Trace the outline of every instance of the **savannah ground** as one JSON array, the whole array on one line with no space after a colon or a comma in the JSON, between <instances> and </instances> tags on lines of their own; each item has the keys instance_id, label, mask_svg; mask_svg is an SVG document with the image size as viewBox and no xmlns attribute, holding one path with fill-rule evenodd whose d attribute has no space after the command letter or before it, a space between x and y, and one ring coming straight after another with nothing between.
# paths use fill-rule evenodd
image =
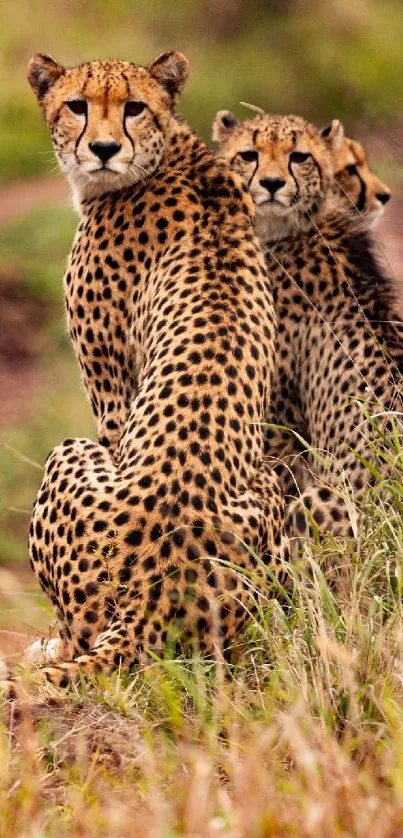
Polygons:
<instances>
[{"instance_id":1,"label":"savannah ground","mask_svg":"<svg viewBox=\"0 0 403 838\"><path fill-rule=\"evenodd\" d=\"M117 674L63 695L49 689L34 696L29 717L21 725L14 716L0 728L0 836L196 836L399 836L403 835L403 664L402 641L403 503L403 452L401 439L388 439L391 480L379 483L370 496L355 548L339 543L313 544L293 570L293 590L284 597L274 588L272 598L260 598L258 614L248 631L243 655L234 668L192 660L158 661L130 678ZM214 111L227 106L242 117L241 99L281 112L298 111L322 125L337 115L369 148L376 171L391 185L394 196L379 230L380 250L398 280L403 283L402 236L403 221L401 52L403 17L398 0L382 2L332 0L324 10L319 0L291 0L244 3L234 0L115 2L96 0L45 3L4 0L1 34L0 115L2 154L0 197L0 436L0 649L17 665L24 647L38 634L49 636L53 615L29 569L26 542L31 507L47 452L65 436L94 436L94 428L64 324L61 279L76 221L63 182L58 179L45 127L25 79L25 64L36 49L48 51L67 64L94 57L115 56L146 62L167 48L183 49L191 61L191 75L180 110L207 140Z\"/></svg>"}]
</instances>

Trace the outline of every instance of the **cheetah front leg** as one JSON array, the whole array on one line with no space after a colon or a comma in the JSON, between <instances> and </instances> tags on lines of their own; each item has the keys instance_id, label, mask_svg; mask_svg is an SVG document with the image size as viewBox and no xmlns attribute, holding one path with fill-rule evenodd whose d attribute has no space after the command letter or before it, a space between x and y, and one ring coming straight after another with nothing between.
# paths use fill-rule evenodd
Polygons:
<instances>
[{"instance_id":1,"label":"cheetah front leg","mask_svg":"<svg viewBox=\"0 0 403 838\"><path fill-rule=\"evenodd\" d=\"M131 404L137 391L132 375L105 360L102 365L100 374L96 378L88 376L85 367L83 371L84 384L89 397L97 425L97 437L100 445L107 448L113 460L117 459L118 447L129 413ZM97 372L100 366L96 364Z\"/></svg>"},{"instance_id":2,"label":"cheetah front leg","mask_svg":"<svg viewBox=\"0 0 403 838\"><path fill-rule=\"evenodd\" d=\"M129 338L129 322L125 331L111 309L110 300L96 301L84 308L81 297L77 297L79 289L70 287L66 277L65 284L67 316L70 335L75 353L81 367L84 385L97 425L97 434L99 443L108 449L113 459L116 458L118 444L133 400L137 392L137 378L134 361L135 350Z\"/></svg>"}]
</instances>

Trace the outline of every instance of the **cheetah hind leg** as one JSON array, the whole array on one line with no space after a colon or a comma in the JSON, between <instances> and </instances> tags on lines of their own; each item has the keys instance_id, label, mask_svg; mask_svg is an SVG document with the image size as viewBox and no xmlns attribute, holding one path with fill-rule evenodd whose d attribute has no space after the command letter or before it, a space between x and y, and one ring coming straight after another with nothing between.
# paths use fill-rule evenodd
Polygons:
<instances>
[{"instance_id":1,"label":"cheetah hind leg","mask_svg":"<svg viewBox=\"0 0 403 838\"><path fill-rule=\"evenodd\" d=\"M282 587L286 582L290 554L289 541L285 531L285 503L280 481L278 476L273 469L267 463L263 462L246 493L229 503L223 512L225 521L232 520L237 531L240 525L245 534L245 542L250 545L257 556L269 569L269 574L265 571L264 588L270 588L276 596L280 593ZM255 566L257 561L250 555L247 564Z\"/></svg>"},{"instance_id":2,"label":"cheetah hind leg","mask_svg":"<svg viewBox=\"0 0 403 838\"><path fill-rule=\"evenodd\" d=\"M313 537L318 533L323 534L327 533L336 538L354 539L354 532L351 512L344 497L338 492L327 487L311 486L288 506L286 517L286 533L290 540L290 544L293 558L297 554L307 540Z\"/></svg>"},{"instance_id":3,"label":"cheetah hind leg","mask_svg":"<svg viewBox=\"0 0 403 838\"><path fill-rule=\"evenodd\" d=\"M263 464L246 494L228 505L220 522L221 537L224 545L235 540L232 529L243 533L245 545L250 545L256 555L272 566L274 575L280 576L289 560L289 552L288 541L284 533L285 509L284 500L277 475L265 464ZM145 603L143 608L139 608L133 621L133 613L129 622L124 607L112 619L107 629L100 634L92 649L87 653L54 666L43 666L38 672L42 678L59 687L64 688L80 679L80 675L92 675L102 672L109 672L121 666L126 672L135 664L142 664L145 660L145 652L137 640L136 627L145 621ZM241 549L244 566L249 569L253 567L247 547ZM245 609L245 622L249 614ZM240 622L237 625L239 631Z\"/></svg>"},{"instance_id":4,"label":"cheetah hind leg","mask_svg":"<svg viewBox=\"0 0 403 838\"><path fill-rule=\"evenodd\" d=\"M304 456L306 449L295 435L289 430L284 428L270 427L266 430L265 447L265 461L270 468L274 469L279 478L284 497L291 496L295 497L306 485L306 464Z\"/></svg>"}]
</instances>

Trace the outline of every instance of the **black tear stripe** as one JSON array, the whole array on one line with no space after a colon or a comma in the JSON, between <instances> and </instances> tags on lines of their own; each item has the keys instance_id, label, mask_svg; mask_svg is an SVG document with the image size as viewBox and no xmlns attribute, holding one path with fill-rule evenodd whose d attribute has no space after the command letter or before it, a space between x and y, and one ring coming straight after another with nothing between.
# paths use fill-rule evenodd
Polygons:
<instances>
[{"instance_id":1,"label":"black tear stripe","mask_svg":"<svg viewBox=\"0 0 403 838\"><path fill-rule=\"evenodd\" d=\"M257 169L259 165L259 159L257 159L255 167L249 180L246 185L246 187L250 192L250 186L254 176L255 176ZM230 159L229 164L231 168L233 164L239 155L239 151Z\"/></svg>"},{"instance_id":2,"label":"black tear stripe","mask_svg":"<svg viewBox=\"0 0 403 838\"><path fill-rule=\"evenodd\" d=\"M61 106L58 109L53 120L53 125L52 127L57 124L60 118L60 114L66 103L64 101Z\"/></svg>"},{"instance_id":3,"label":"black tear stripe","mask_svg":"<svg viewBox=\"0 0 403 838\"><path fill-rule=\"evenodd\" d=\"M126 119L124 116L123 123L123 128L125 136L127 137L131 144L134 157L135 149L134 142L127 130L126 123ZM155 126L160 133L163 133L161 125L155 113L149 109L151 115Z\"/></svg>"},{"instance_id":4,"label":"black tear stripe","mask_svg":"<svg viewBox=\"0 0 403 838\"><path fill-rule=\"evenodd\" d=\"M288 170L295 184L296 190L296 199L298 200L300 196L300 190L298 182L295 177L292 168L292 162L289 158L288 166Z\"/></svg>"},{"instance_id":5,"label":"black tear stripe","mask_svg":"<svg viewBox=\"0 0 403 838\"><path fill-rule=\"evenodd\" d=\"M321 189L323 189L323 178L321 169L319 164L313 156L314 155L310 155L313 162L317 169L319 178L320 184Z\"/></svg>"},{"instance_id":6,"label":"black tear stripe","mask_svg":"<svg viewBox=\"0 0 403 838\"><path fill-rule=\"evenodd\" d=\"M249 191L250 189L251 183L256 173L259 166L259 159L257 159L255 167L253 172L248 182L247 187Z\"/></svg>"},{"instance_id":7,"label":"black tear stripe","mask_svg":"<svg viewBox=\"0 0 403 838\"><path fill-rule=\"evenodd\" d=\"M125 135L128 139L130 143L132 148L133 156L135 151L134 146L134 142L127 130L126 123L126 118L124 115L123 120L123 130Z\"/></svg>"},{"instance_id":8,"label":"black tear stripe","mask_svg":"<svg viewBox=\"0 0 403 838\"><path fill-rule=\"evenodd\" d=\"M77 164L80 165L77 154L79 144L87 128L88 120L88 104L87 109L85 115L85 123L82 131L76 141L75 145L74 154ZM90 68L88 68L86 78L82 88L82 94L84 97L87 84L92 75Z\"/></svg>"},{"instance_id":9,"label":"black tear stripe","mask_svg":"<svg viewBox=\"0 0 403 838\"><path fill-rule=\"evenodd\" d=\"M309 153L309 156L316 168L319 176L320 188L323 189L323 178L320 166L317 161L311 153ZM299 186L295 178L291 167L293 162L289 159L288 169L296 184L297 190L297 198L299 198L300 191ZM307 218L310 215L305 214ZM300 164L295 164L298 165Z\"/></svg>"},{"instance_id":10,"label":"black tear stripe","mask_svg":"<svg viewBox=\"0 0 403 838\"><path fill-rule=\"evenodd\" d=\"M87 127L88 117L88 107L85 116L85 123L83 129L78 138L75 144L75 148L74 153L77 164L80 165L80 162L77 155L78 147L81 140L85 132Z\"/></svg>"},{"instance_id":11,"label":"black tear stripe","mask_svg":"<svg viewBox=\"0 0 403 838\"><path fill-rule=\"evenodd\" d=\"M363 212L365 208L366 202L366 185L364 181L357 170L356 175L360 184L360 191L358 199L355 205L358 212Z\"/></svg>"}]
</instances>

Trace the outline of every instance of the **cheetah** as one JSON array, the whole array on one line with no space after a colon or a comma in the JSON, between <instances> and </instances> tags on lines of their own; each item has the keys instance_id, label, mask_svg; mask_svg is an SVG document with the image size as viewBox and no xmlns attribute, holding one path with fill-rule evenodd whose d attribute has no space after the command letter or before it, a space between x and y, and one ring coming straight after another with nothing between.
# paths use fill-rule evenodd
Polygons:
<instances>
[{"instance_id":1,"label":"cheetah","mask_svg":"<svg viewBox=\"0 0 403 838\"><path fill-rule=\"evenodd\" d=\"M268 454L286 461L292 468L278 467L286 494L295 478L302 497L289 504L286 529L299 545L309 532L309 521L336 536L353 536L349 509L339 488L341 479L356 499L369 484L369 472L362 460L372 461L373 415L401 408L399 381L403 370L403 327L395 311L392 282L384 276L374 256L372 241L363 221L353 217L342 197L334 195L334 152L340 142L341 126L337 119L322 133L299 116L261 115L241 123L228 110L217 113L212 138L219 142L222 154L242 177L256 205L256 227L264 249L273 288L278 325L276 357L269 422L284 429L268 431ZM313 448L304 457L301 439L307 440Z\"/></svg>"},{"instance_id":2,"label":"cheetah","mask_svg":"<svg viewBox=\"0 0 403 838\"><path fill-rule=\"evenodd\" d=\"M33 511L29 544L31 564L41 586L54 605L60 624L59 663L41 668L42 676L61 688L84 674L142 663L150 649L159 654L172 643L194 644L202 653L229 652L254 609L255 577L262 566L288 562L287 540L283 537L284 503L277 476L264 460L264 418L268 415L275 340L274 306L263 255L253 227L254 205L240 177L211 152L174 109L189 72L184 55L170 51L146 67L119 60L93 61L67 70L47 55L38 54L30 61L28 77L42 107L60 165L71 185L80 218L64 281L68 326L97 424L98 441L67 439L50 453Z\"/></svg>"},{"instance_id":3,"label":"cheetah","mask_svg":"<svg viewBox=\"0 0 403 838\"><path fill-rule=\"evenodd\" d=\"M332 144L334 170L333 191L344 198L346 206L354 209L359 213L364 215L366 223L372 228L376 225L384 213L386 205L392 197L392 193L387 185L380 180L370 168L364 148L358 141L345 136L342 124L339 122L334 134ZM322 136L326 137L326 133L331 129L331 125L322 129Z\"/></svg>"}]
</instances>

